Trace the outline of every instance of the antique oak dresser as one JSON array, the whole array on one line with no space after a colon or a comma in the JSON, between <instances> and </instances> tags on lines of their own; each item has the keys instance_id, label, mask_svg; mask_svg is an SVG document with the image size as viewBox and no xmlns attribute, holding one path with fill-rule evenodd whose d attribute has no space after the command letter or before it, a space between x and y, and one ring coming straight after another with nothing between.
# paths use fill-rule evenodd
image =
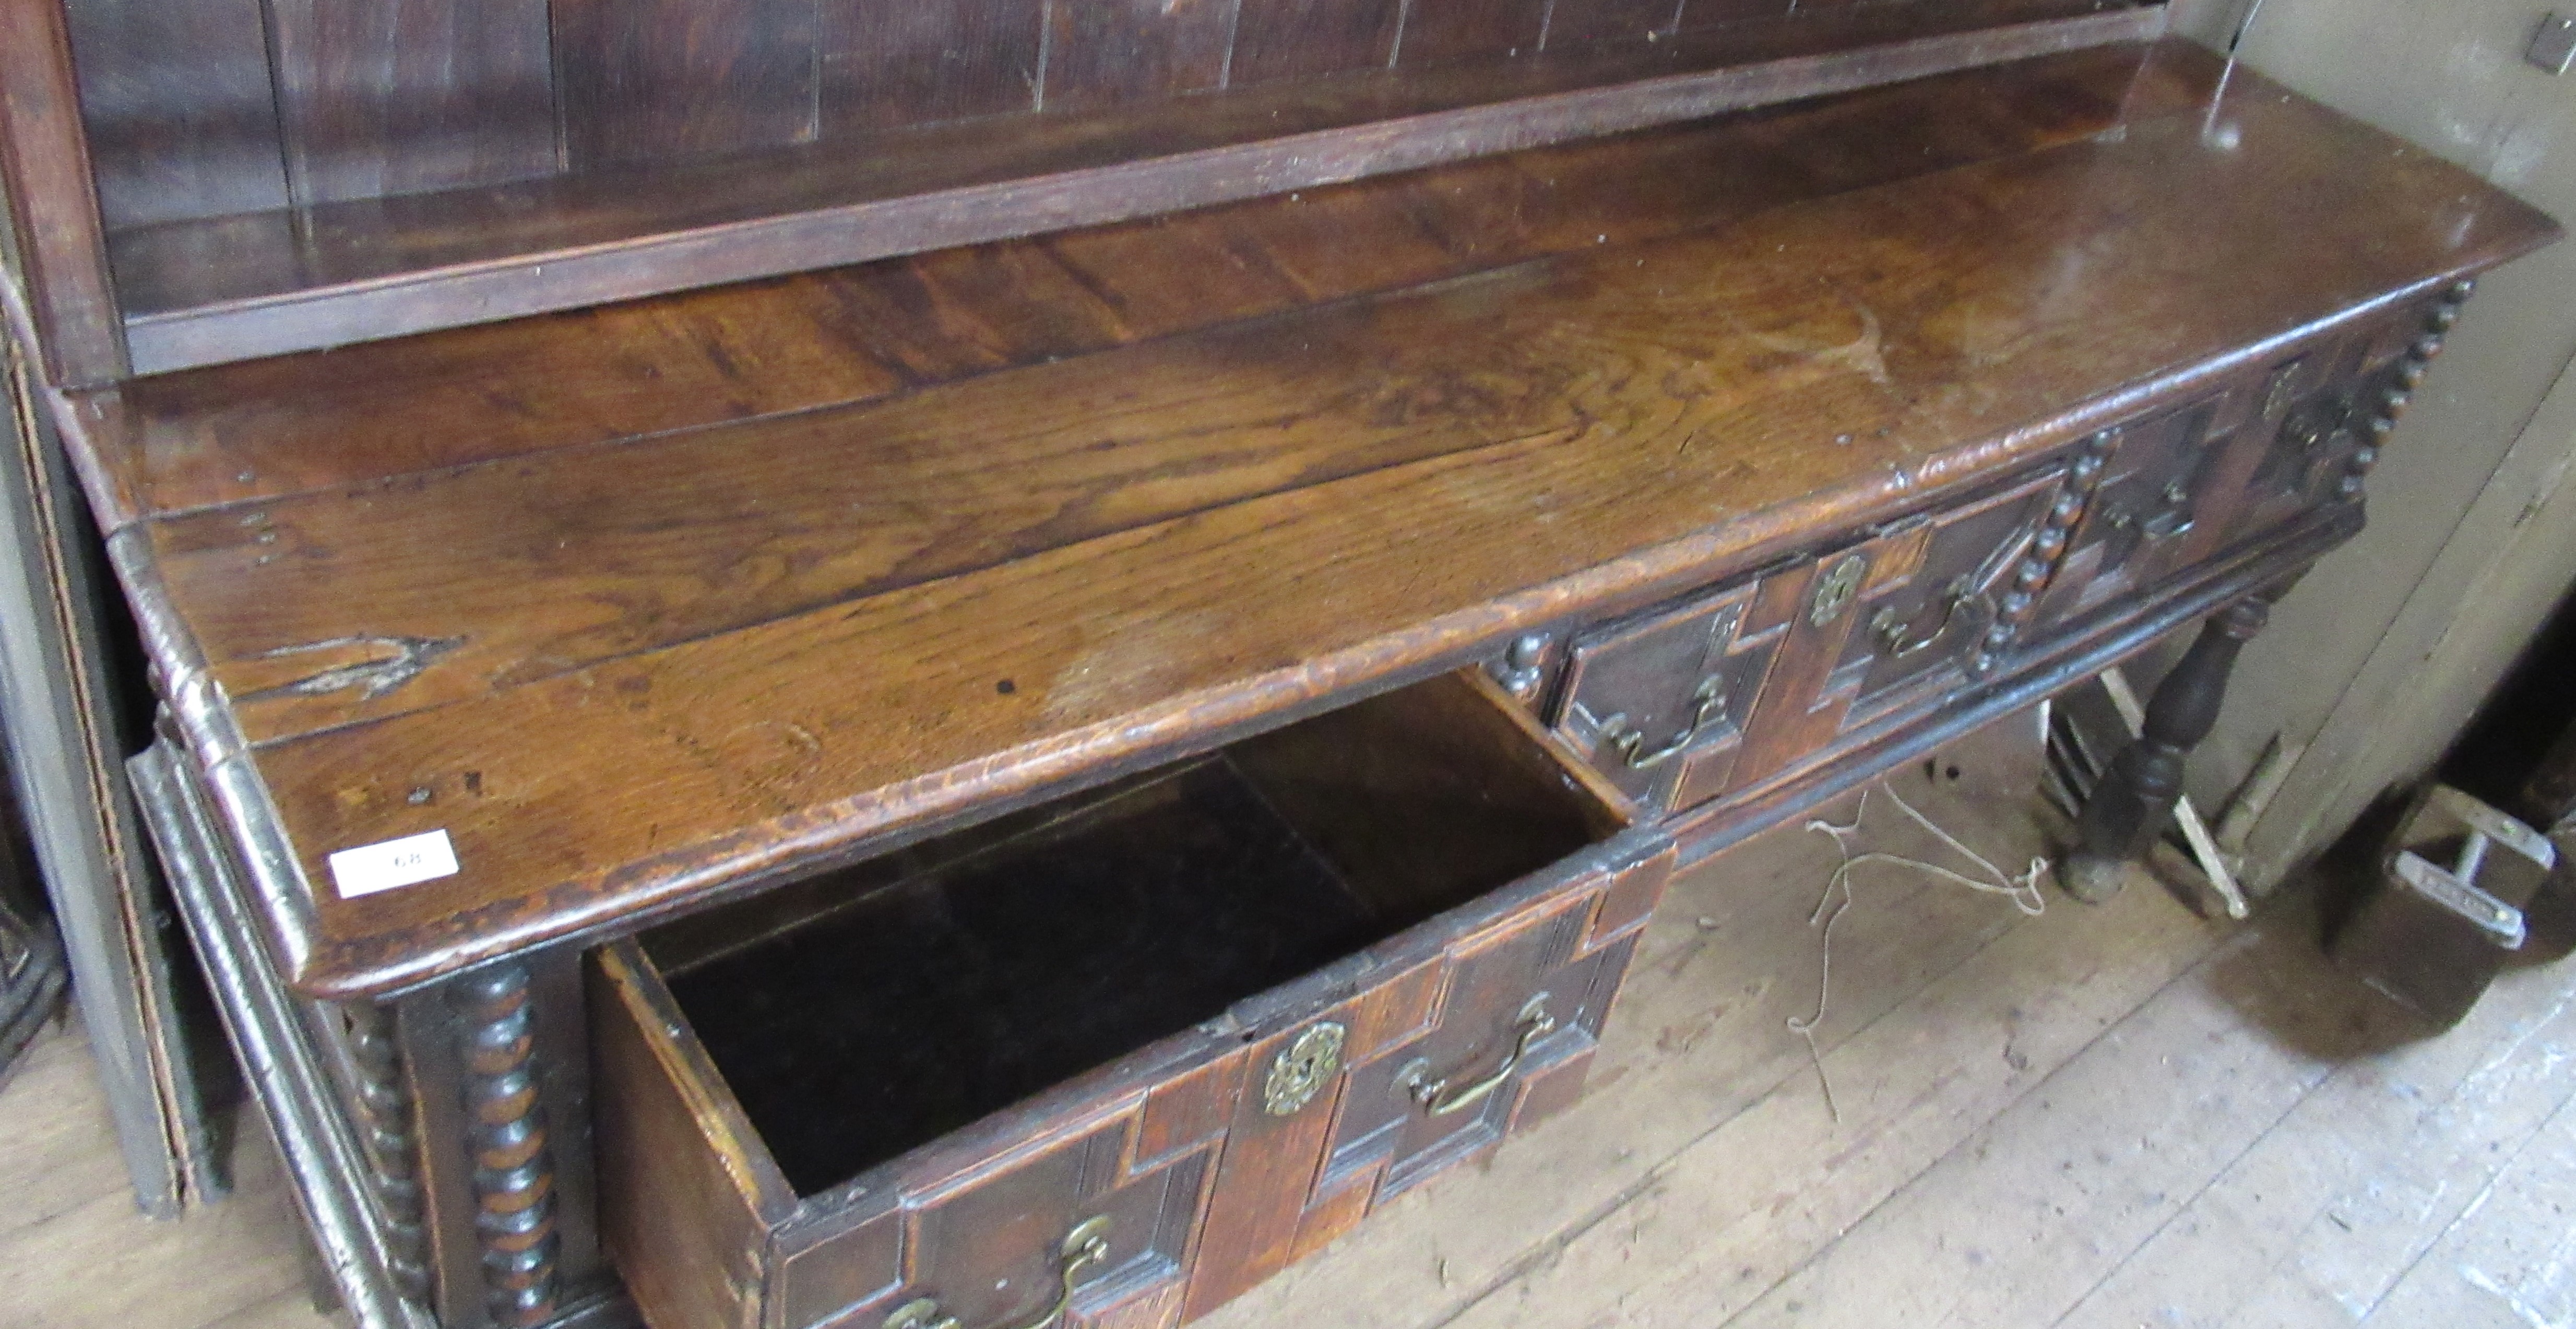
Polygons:
<instances>
[{"instance_id":1,"label":"antique oak dresser","mask_svg":"<svg viewBox=\"0 0 2576 1329\"><path fill-rule=\"evenodd\" d=\"M0 139L16 396L82 475L162 702L157 739L132 765L180 905L340 1297L369 1329L645 1322L659 1329L1148 1329L1201 1315L1575 1098L1644 923L1673 871L2202 621L2084 816L2065 885L2097 899L2159 832L2234 654L2306 566L2361 527L2364 480L2481 271L2553 240L2554 223L2454 168L2163 35L2163 9L2126 0L445 0L0 0Z\"/></svg>"}]
</instances>

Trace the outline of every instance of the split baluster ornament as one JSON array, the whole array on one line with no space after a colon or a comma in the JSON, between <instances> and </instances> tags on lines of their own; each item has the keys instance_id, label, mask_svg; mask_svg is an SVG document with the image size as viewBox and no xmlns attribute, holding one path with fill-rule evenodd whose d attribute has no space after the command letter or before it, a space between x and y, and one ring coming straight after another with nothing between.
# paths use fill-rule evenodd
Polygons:
<instances>
[{"instance_id":1,"label":"split baluster ornament","mask_svg":"<svg viewBox=\"0 0 2576 1329\"><path fill-rule=\"evenodd\" d=\"M2060 877L2071 895L2090 902L2106 901L2123 886L2127 865L2144 857L2169 823L2180 793L2185 759L2215 726L2229 676L2241 648L2266 625L2270 607L2296 575L2227 607L2208 621L2200 637L2160 684L2147 708L2142 736L2118 754L2084 809L2078 825L2078 848L2064 863ZM2359 502L2384 442L2406 409L2476 285L2463 279L2449 286L2396 366L2392 381L2370 401L2366 435L2348 456L2335 493L2344 502Z\"/></svg>"},{"instance_id":2,"label":"split baluster ornament","mask_svg":"<svg viewBox=\"0 0 2576 1329\"><path fill-rule=\"evenodd\" d=\"M384 1232L388 1271L401 1296L416 1303L426 1299L430 1286L424 1195L419 1173L416 1113L390 1010L374 1003L355 1003L343 1008L351 1055L358 1073L358 1108L371 1185Z\"/></svg>"},{"instance_id":3,"label":"split baluster ornament","mask_svg":"<svg viewBox=\"0 0 2576 1329\"><path fill-rule=\"evenodd\" d=\"M2421 336L2411 344L2398 365L2394 382L2380 391L2371 403L2366 436L2350 455L2344 475L2338 483L2338 496L2350 502L2362 499L2367 478L2378 462L2381 447L2412 401L2413 394L2428 373L2431 362L2439 356L2464 304L2475 291L2475 281L2463 279L2448 288L2427 321Z\"/></svg>"},{"instance_id":4,"label":"split baluster ornament","mask_svg":"<svg viewBox=\"0 0 2576 1329\"><path fill-rule=\"evenodd\" d=\"M491 1320L510 1329L539 1325L557 1311L559 1236L556 1229L553 1163L543 1118L528 970L521 965L503 965L458 979L449 996L464 1022L461 1035L476 1230Z\"/></svg>"},{"instance_id":5,"label":"split baluster ornament","mask_svg":"<svg viewBox=\"0 0 2576 1329\"><path fill-rule=\"evenodd\" d=\"M1967 665L1968 676L1979 681L1990 677L2037 613L2040 599L2062 567L2074 534L2094 500L2119 437L2117 431L2105 430L2092 435L2080 450L2048 512L2014 568L2011 588L1997 601L1994 616Z\"/></svg>"}]
</instances>

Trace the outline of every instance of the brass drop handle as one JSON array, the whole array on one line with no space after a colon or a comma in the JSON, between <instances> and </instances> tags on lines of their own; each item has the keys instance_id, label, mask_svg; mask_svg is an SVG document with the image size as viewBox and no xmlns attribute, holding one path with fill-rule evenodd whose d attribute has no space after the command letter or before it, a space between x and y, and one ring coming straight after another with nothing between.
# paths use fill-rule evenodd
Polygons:
<instances>
[{"instance_id":1,"label":"brass drop handle","mask_svg":"<svg viewBox=\"0 0 2576 1329\"><path fill-rule=\"evenodd\" d=\"M1888 657L1892 659L1903 660L1929 649L1943 638L1957 619L1961 609L1981 598L1971 589L1971 578L1961 577L1952 583L1946 598L1946 608L1940 621L1927 635L1908 641L1910 622L1891 607L1883 609L1872 619L1871 628L1877 634Z\"/></svg>"},{"instance_id":2,"label":"brass drop handle","mask_svg":"<svg viewBox=\"0 0 2576 1329\"><path fill-rule=\"evenodd\" d=\"M1060 1247L1060 1288L1052 1305L1039 1317L1010 1329L1050 1329L1061 1321L1070 1308L1078 1275L1090 1266L1107 1261L1110 1251L1107 1235L1113 1225L1111 1217L1102 1214L1081 1222L1067 1235ZM942 1311L935 1299L921 1298L896 1309L884 1322L884 1329L964 1329L960 1321Z\"/></svg>"},{"instance_id":3,"label":"brass drop handle","mask_svg":"<svg viewBox=\"0 0 2576 1329\"><path fill-rule=\"evenodd\" d=\"M2176 479L2162 493L2163 505L2159 512L2143 524L2142 533L2148 540L2163 540L2189 533L2196 525L2191 506L2191 495L2185 483Z\"/></svg>"},{"instance_id":4,"label":"brass drop handle","mask_svg":"<svg viewBox=\"0 0 2576 1329\"><path fill-rule=\"evenodd\" d=\"M1650 770L1672 760L1695 742L1709 725L1723 716L1728 699L1721 677L1711 676L1703 680L1694 694L1696 705L1691 721L1680 733L1651 752L1645 750L1645 735L1630 724L1624 714L1614 714L1602 723L1602 730L1626 766L1633 770Z\"/></svg>"},{"instance_id":5,"label":"brass drop handle","mask_svg":"<svg viewBox=\"0 0 2576 1329\"><path fill-rule=\"evenodd\" d=\"M1447 1079L1431 1080L1428 1059L1418 1059L1407 1065L1397 1079L1395 1087L1404 1092L1430 1116L1437 1117L1457 1114L1482 1102L1511 1079L1535 1043L1556 1028L1556 1021L1544 1008L1549 997L1544 992L1533 998L1522 1010L1518 1035L1510 1052L1492 1072L1474 1084L1452 1089Z\"/></svg>"}]
</instances>

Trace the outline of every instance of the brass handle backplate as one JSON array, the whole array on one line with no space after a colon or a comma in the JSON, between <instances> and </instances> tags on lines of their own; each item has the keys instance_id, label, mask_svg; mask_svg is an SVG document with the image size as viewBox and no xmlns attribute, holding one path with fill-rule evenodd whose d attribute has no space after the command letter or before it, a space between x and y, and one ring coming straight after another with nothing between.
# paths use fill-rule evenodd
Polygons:
<instances>
[{"instance_id":1,"label":"brass handle backplate","mask_svg":"<svg viewBox=\"0 0 2576 1329\"><path fill-rule=\"evenodd\" d=\"M1113 1225L1111 1217L1101 1214L1076 1225L1059 1246L1059 1290L1052 1306L1039 1317L1010 1329L1050 1329L1061 1321L1070 1308L1079 1273L1093 1265L1105 1262L1111 1254L1107 1236ZM920 1298L897 1309L884 1321L884 1329L964 1329L960 1321L942 1311L935 1299Z\"/></svg>"},{"instance_id":2,"label":"brass handle backplate","mask_svg":"<svg viewBox=\"0 0 2576 1329\"><path fill-rule=\"evenodd\" d=\"M1600 733L1629 769L1642 771L1658 767L1679 755L1696 741L1710 724L1723 717L1728 698L1722 677L1712 676L1703 680L1694 694L1696 705L1691 721L1680 733L1650 752L1645 749L1645 734L1630 723L1624 713L1615 713L1601 722Z\"/></svg>"},{"instance_id":3,"label":"brass handle backplate","mask_svg":"<svg viewBox=\"0 0 2576 1329\"><path fill-rule=\"evenodd\" d=\"M1403 1068L1393 1084L1432 1117L1452 1115L1478 1105L1511 1079L1535 1043L1556 1028L1556 1020L1545 1009L1549 994L1541 993L1524 1005L1518 1026L1519 1032L1509 1053L1491 1073L1471 1085L1452 1088L1447 1078L1431 1080L1429 1060L1418 1058Z\"/></svg>"},{"instance_id":4,"label":"brass handle backplate","mask_svg":"<svg viewBox=\"0 0 2576 1329\"><path fill-rule=\"evenodd\" d=\"M1878 635L1887 657L1896 660L1907 659L1931 648L1946 636L1964 608L1984 598L1972 589L1971 578L1963 576L1953 581L1945 598L1945 608L1941 620L1926 634L1909 640L1911 621L1890 608L1883 609L1873 618L1870 627Z\"/></svg>"}]
</instances>

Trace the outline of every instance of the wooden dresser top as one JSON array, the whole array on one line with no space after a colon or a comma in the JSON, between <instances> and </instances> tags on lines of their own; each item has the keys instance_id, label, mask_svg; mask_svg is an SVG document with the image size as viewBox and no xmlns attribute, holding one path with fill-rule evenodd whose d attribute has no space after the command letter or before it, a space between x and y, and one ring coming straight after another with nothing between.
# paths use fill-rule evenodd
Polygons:
<instances>
[{"instance_id":1,"label":"wooden dresser top","mask_svg":"<svg viewBox=\"0 0 2576 1329\"><path fill-rule=\"evenodd\" d=\"M2554 224L2456 168L2242 73L2206 135L2207 55L2170 43L2086 51L1743 116L1125 225L137 382L56 402L164 673L218 684L312 898L271 900L279 950L295 983L319 996L390 990L529 944L626 928L793 870L1195 748L1466 660L1511 634L1685 587L1923 502L2196 385L2280 339L2423 292L2553 239ZM328 854L434 830L453 838L457 875L351 900L333 891Z\"/></svg>"}]
</instances>

